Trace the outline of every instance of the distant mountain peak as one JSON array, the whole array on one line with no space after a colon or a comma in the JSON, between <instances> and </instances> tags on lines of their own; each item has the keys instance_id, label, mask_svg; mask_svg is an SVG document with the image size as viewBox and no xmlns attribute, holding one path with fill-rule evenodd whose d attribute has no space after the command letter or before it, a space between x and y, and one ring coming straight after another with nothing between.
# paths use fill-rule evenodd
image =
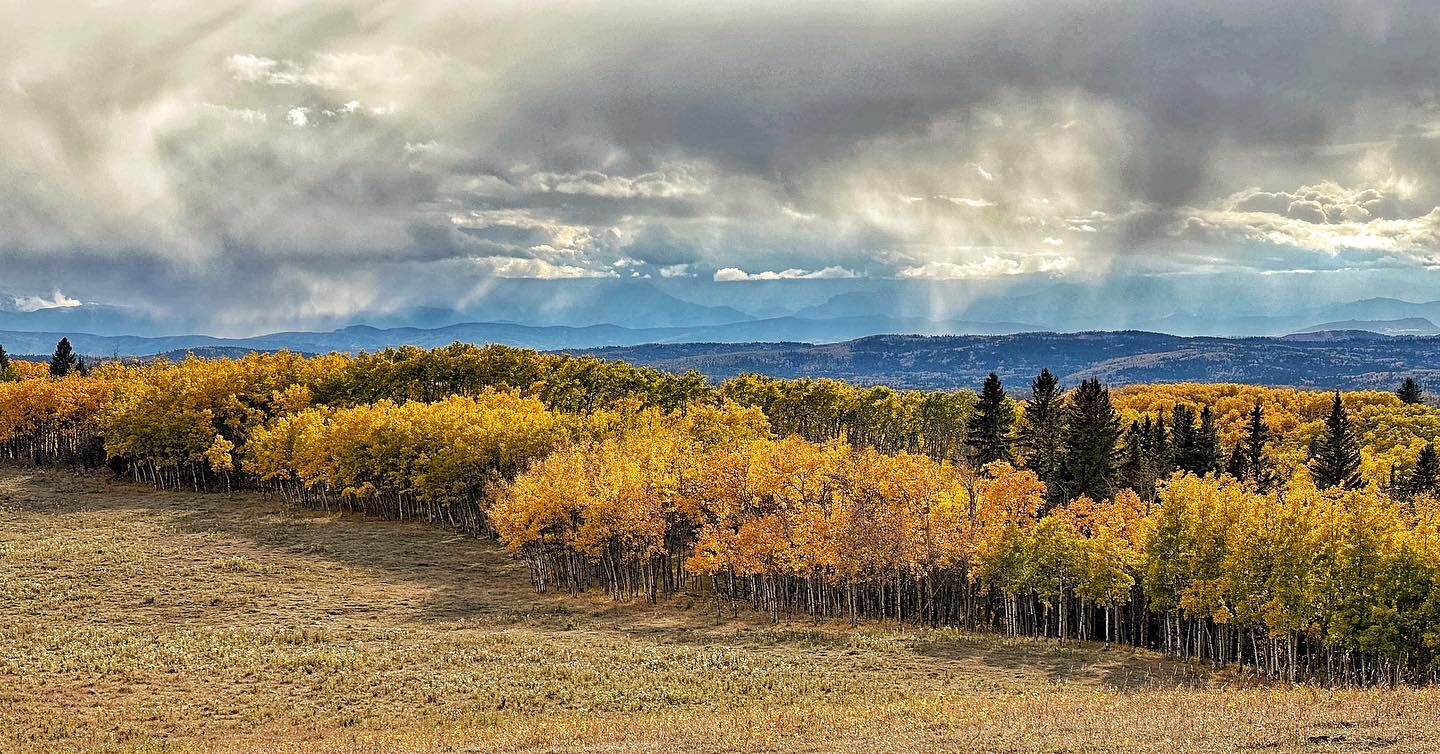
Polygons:
<instances>
[{"instance_id":1,"label":"distant mountain peak","mask_svg":"<svg viewBox=\"0 0 1440 754\"><path fill-rule=\"evenodd\" d=\"M1428 318L1422 317L1404 317L1406 318L1375 320L1348 320L1324 323L1302 329L1296 334L1341 333L1355 333L1359 332L1389 336L1398 335L1433 335L1440 334L1440 328Z\"/></svg>"}]
</instances>

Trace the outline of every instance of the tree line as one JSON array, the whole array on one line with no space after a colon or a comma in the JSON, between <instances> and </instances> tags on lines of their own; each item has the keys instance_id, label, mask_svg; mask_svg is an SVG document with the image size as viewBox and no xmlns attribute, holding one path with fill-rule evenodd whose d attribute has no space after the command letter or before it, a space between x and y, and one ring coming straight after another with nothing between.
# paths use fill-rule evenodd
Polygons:
<instances>
[{"instance_id":1,"label":"tree line","mask_svg":"<svg viewBox=\"0 0 1440 754\"><path fill-rule=\"evenodd\" d=\"M999 630L1015 634L1123 642L1290 678L1315 677L1341 683L1432 679L1440 626L1440 540L1435 533L1440 411L1426 405L1418 382L1394 392L1323 393L1233 385L1137 385L1112 391L1093 379L1066 390L1048 370L1034 377L1023 400L1012 397L996 374L972 391L926 392L747 375L720 383L590 358L458 344L434 350L405 348L355 355L251 354L241 358L139 364L107 361L82 370L59 353L42 375L33 368L0 384L0 452L39 463L110 464L116 473L159 486L215 490L258 486L297 504L429 521L477 533L492 531L529 566L537 589L605 588L619 599L691 591L712 596L716 610L748 604L777 618L873 618Z\"/></svg>"}]
</instances>

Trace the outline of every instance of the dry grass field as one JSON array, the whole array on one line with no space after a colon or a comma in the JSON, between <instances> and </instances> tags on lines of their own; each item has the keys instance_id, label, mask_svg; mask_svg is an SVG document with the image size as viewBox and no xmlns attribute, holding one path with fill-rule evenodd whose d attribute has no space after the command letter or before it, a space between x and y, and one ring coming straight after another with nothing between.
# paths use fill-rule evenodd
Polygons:
<instances>
[{"instance_id":1,"label":"dry grass field","mask_svg":"<svg viewBox=\"0 0 1440 754\"><path fill-rule=\"evenodd\" d=\"M603 596L535 596L521 567L506 560L495 545L427 527L313 512L293 512L255 495L160 493L87 475L0 468L0 750L19 752L834 752L1230 752L1440 752L1440 694L1428 689L1349 691L1271 687L1130 651L889 626L772 625L761 616L719 617L707 602L678 600L656 606L611 603Z\"/></svg>"}]
</instances>

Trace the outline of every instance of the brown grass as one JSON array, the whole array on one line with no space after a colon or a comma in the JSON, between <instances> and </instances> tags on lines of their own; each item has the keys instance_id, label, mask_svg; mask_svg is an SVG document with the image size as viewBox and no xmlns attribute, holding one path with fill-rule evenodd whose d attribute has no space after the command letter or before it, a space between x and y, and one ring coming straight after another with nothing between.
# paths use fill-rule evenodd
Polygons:
<instances>
[{"instance_id":1,"label":"brown grass","mask_svg":"<svg viewBox=\"0 0 1440 754\"><path fill-rule=\"evenodd\" d=\"M1006 751L1021 752L1440 751L1440 696L1430 690L1333 691L1266 687L1144 653L891 626L771 625L761 617L719 618L704 600L679 599L657 606L533 594L523 571L491 544L427 527L291 510L253 495L159 493L90 476L0 469L0 750L22 752L347 752Z\"/></svg>"}]
</instances>

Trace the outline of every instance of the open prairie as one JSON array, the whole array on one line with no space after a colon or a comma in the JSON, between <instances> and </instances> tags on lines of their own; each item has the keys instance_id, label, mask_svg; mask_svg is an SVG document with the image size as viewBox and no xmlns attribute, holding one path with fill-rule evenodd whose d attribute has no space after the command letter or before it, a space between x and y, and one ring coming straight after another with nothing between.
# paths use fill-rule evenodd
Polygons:
<instances>
[{"instance_id":1,"label":"open prairie","mask_svg":"<svg viewBox=\"0 0 1440 754\"><path fill-rule=\"evenodd\" d=\"M3 469L0 477L0 749L18 752L223 752L898 751L1433 751L1440 746L1440 696L1430 689L1344 691L1270 686L1128 650L882 625L771 624L763 615L723 613L699 597L617 605L602 595L535 595L522 566L508 560L494 543L423 526L311 511L291 511L260 496L163 492L65 472Z\"/></svg>"}]
</instances>

